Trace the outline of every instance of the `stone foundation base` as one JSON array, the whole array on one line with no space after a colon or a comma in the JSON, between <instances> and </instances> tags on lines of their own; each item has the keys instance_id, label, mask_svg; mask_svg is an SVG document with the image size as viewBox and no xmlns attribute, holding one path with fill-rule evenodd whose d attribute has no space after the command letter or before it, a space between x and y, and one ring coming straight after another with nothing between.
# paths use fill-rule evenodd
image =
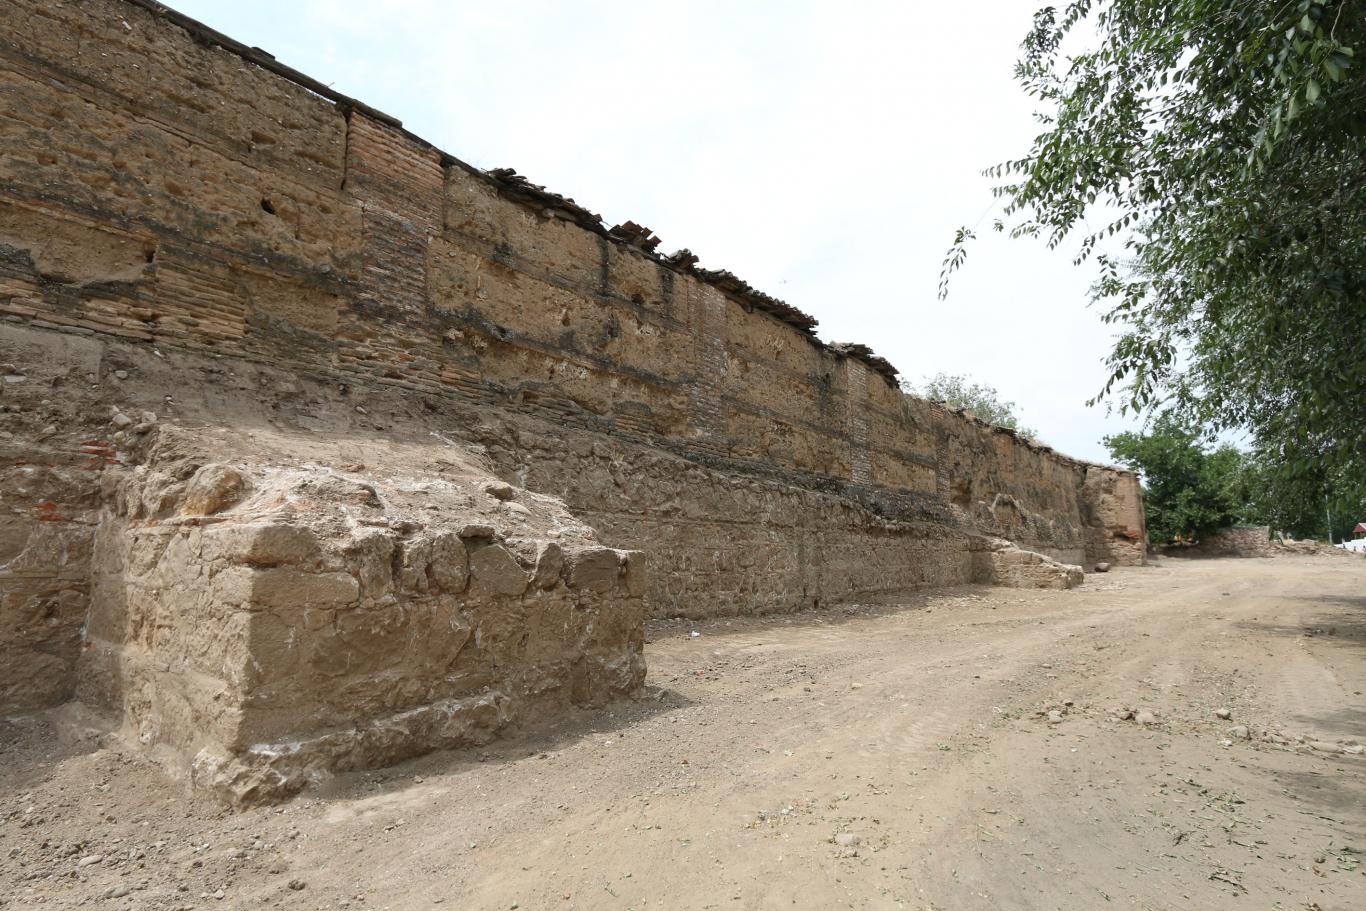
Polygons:
<instances>
[{"instance_id":1,"label":"stone foundation base","mask_svg":"<svg viewBox=\"0 0 1366 911\"><path fill-rule=\"evenodd\" d=\"M329 772L387 765L433 749L484 743L508 725L572 706L588 706L637 691L643 685L644 555L604 547L554 499L515 488L480 470L474 457L442 447L447 469L427 474L414 470L429 451L424 445L390 446L380 466L325 464L327 441L308 440L309 461L296 458L301 441L288 437L211 445L217 432L160 426L134 442L128 467L110 467L103 477L105 507L95 535L90 612L76 684L79 699L120 714L130 735L233 806L285 797ZM209 453L232 452L234 462L208 461Z\"/></svg>"},{"instance_id":2,"label":"stone foundation base","mask_svg":"<svg viewBox=\"0 0 1366 911\"><path fill-rule=\"evenodd\" d=\"M1047 589L1071 589L1083 583L1085 575L1082 567L1057 561L1045 555L1022 549L1003 539L978 539L974 546L974 564L976 572L976 581L1005 587Z\"/></svg>"}]
</instances>

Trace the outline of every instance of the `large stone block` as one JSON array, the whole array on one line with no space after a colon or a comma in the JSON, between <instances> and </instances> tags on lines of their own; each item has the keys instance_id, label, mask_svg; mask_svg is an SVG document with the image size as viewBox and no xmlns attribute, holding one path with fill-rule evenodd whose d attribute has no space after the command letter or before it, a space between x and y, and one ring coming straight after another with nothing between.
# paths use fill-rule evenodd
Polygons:
<instances>
[{"instance_id":1,"label":"large stone block","mask_svg":"<svg viewBox=\"0 0 1366 911\"><path fill-rule=\"evenodd\" d=\"M1021 549L1004 540L990 539L975 545L976 571L975 581L1015 588L1070 589L1082 584L1085 574L1081 566L1062 563L1045 555Z\"/></svg>"},{"instance_id":2,"label":"large stone block","mask_svg":"<svg viewBox=\"0 0 1366 911\"><path fill-rule=\"evenodd\" d=\"M617 586L623 575L622 558L617 551L605 548L591 548L568 553L565 571L568 585L576 591L598 593L608 592Z\"/></svg>"},{"instance_id":3,"label":"large stone block","mask_svg":"<svg viewBox=\"0 0 1366 911\"><path fill-rule=\"evenodd\" d=\"M330 771L393 762L427 749L482 742L505 725L567 704L591 705L636 691L643 681L643 583L626 583L634 554L603 547L554 499L538 496L516 512L480 492L492 483L486 475L465 473L453 482L403 475L401 465L425 462L423 445L388 462L384 475L266 462L215 463L193 470L161 464L169 454L194 464L195 435L164 424L139 465L117 469L123 508L136 511L187 472L210 490L231 489L235 494L186 517L184 509L158 519L109 513L103 521L82 698L120 711L145 744L162 746L231 804L283 797ZM304 441L279 439L276 447L305 446Z\"/></svg>"},{"instance_id":4,"label":"large stone block","mask_svg":"<svg viewBox=\"0 0 1366 911\"><path fill-rule=\"evenodd\" d=\"M469 570L470 576L469 593L472 598L520 597L526 590L530 581L527 573L508 550L499 544L489 544L474 551L469 557Z\"/></svg>"},{"instance_id":5,"label":"large stone block","mask_svg":"<svg viewBox=\"0 0 1366 911\"><path fill-rule=\"evenodd\" d=\"M333 609L354 605L359 601L360 585L354 576L346 572L313 573L289 568L252 569L248 578L247 602L243 605L249 609L263 609L281 611L297 611L309 608L322 609Z\"/></svg>"},{"instance_id":6,"label":"large stone block","mask_svg":"<svg viewBox=\"0 0 1366 911\"><path fill-rule=\"evenodd\" d=\"M205 542L207 557L211 560L218 556L230 562L262 567L285 566L307 566L317 561L320 555L320 545L316 534L307 526L271 522L265 523L235 524L209 527Z\"/></svg>"},{"instance_id":7,"label":"large stone block","mask_svg":"<svg viewBox=\"0 0 1366 911\"><path fill-rule=\"evenodd\" d=\"M247 481L241 472L232 466L211 463L198 470L191 479L185 490L181 508L187 515L206 516L219 512L237 502L246 493Z\"/></svg>"}]
</instances>

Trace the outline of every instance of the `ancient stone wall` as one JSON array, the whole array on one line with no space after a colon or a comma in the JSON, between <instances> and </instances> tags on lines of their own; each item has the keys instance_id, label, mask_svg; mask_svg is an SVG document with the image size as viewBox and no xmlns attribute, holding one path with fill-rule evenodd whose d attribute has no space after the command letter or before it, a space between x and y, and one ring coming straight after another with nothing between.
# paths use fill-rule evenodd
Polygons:
<instances>
[{"instance_id":1,"label":"ancient stone wall","mask_svg":"<svg viewBox=\"0 0 1366 911\"><path fill-rule=\"evenodd\" d=\"M70 696L94 577L106 593L120 588L89 565L119 551L102 521L131 543L157 536L125 525L100 492L99 475L126 466L133 427L110 427L111 408L136 426L145 410L184 427L234 423L294 435L341 434L359 442L404 437L414 446L468 448L516 487L558 497L610 547L644 551L653 566L645 602L657 617L798 609L922 586L983 579L979 540L990 535L1071 564L1141 562L1145 540L1141 499L1132 474L1079 462L898 390L892 368L859 345L826 345L813 336L814 320L727 274L698 269L691 254L658 255L656 238L631 223L609 229L588 211L509 172L479 172L404 131L397 122L149 2L10 0L0 29L0 318L4 382L5 514L0 520L0 692L9 706L48 704ZM44 679L27 685L11 669Z\"/></svg>"},{"instance_id":2,"label":"ancient stone wall","mask_svg":"<svg viewBox=\"0 0 1366 911\"><path fill-rule=\"evenodd\" d=\"M1293 554L1342 556L1351 552L1321 541L1292 539L1266 526L1236 526L1211 533L1194 544L1182 545L1168 545L1158 548L1163 556L1216 557L1229 557L1250 558L1284 556Z\"/></svg>"},{"instance_id":3,"label":"ancient stone wall","mask_svg":"<svg viewBox=\"0 0 1366 911\"><path fill-rule=\"evenodd\" d=\"M1278 550L1269 526L1237 526L1214 532L1186 550L1201 556L1258 557L1274 556Z\"/></svg>"}]
</instances>

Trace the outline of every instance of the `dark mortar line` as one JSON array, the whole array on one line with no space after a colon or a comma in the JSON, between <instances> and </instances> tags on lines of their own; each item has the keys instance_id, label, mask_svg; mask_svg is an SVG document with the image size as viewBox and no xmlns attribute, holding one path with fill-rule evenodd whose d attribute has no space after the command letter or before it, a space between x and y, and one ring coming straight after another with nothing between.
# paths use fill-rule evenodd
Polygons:
<instances>
[{"instance_id":1,"label":"dark mortar line","mask_svg":"<svg viewBox=\"0 0 1366 911\"><path fill-rule=\"evenodd\" d=\"M722 389L720 396L721 401L739 411L755 416L763 417L775 422L795 428L803 428L820 436L844 442L852 449L863 449L869 452L889 455L937 470L937 464L925 457L917 455L913 457L904 456L890 448L856 439L847 432L832 431L825 426L802 417L788 417L761 405L737 398Z\"/></svg>"},{"instance_id":2,"label":"dark mortar line","mask_svg":"<svg viewBox=\"0 0 1366 911\"><path fill-rule=\"evenodd\" d=\"M686 444L664 437L622 433L610 419L584 412L578 416L586 419L581 431L619 440L645 449L660 451L715 471L777 482L796 489L829 494L880 517L899 521L957 525L936 497L921 492L850 483L847 479L787 468L774 463L715 456L687 448ZM195 357L212 356L216 366L234 360L274 369L302 367L296 373L323 382L345 381L401 389L420 395L438 395L474 407L481 400L450 386L438 391L403 380L386 380L340 363L323 368L289 359L271 359L249 352L228 352L179 344L177 339L161 335L153 342L138 342L95 330L60 326L47 330L77 335L97 335L106 345L157 345ZM565 416L556 412L516 402L502 402L497 406L535 418L555 428ZM484 389L507 397L506 387L485 385ZM3 321L23 323L29 320L6 314ZM902 501L910 505L901 507L887 501Z\"/></svg>"},{"instance_id":3,"label":"dark mortar line","mask_svg":"<svg viewBox=\"0 0 1366 911\"><path fill-rule=\"evenodd\" d=\"M592 367L604 373L617 374L666 390L685 390L691 382L691 377L674 380L583 349L577 346L550 343L497 324L476 307L469 306L458 311L445 311L456 328L472 330L490 339L492 344L502 344L527 349L573 361L577 359L580 366Z\"/></svg>"},{"instance_id":4,"label":"dark mortar line","mask_svg":"<svg viewBox=\"0 0 1366 911\"><path fill-rule=\"evenodd\" d=\"M664 390L685 392L699 381L694 377L686 375L680 380L668 379L580 349L549 344L493 323L476 308L468 307L463 311L474 315L457 326L476 330L490 339L492 344L501 344L528 349L552 356L574 355L582 361L581 366L595 367L606 373L617 373ZM766 419L794 430L802 429L824 438L842 443L851 448L858 446L868 451L915 464L937 471L937 463L930 458L880 445L859 443L846 433L831 430L826 426L804 417L783 415L766 407L740 399L721 391L720 400L737 411ZM654 409L647 403L640 403L654 414ZM565 399L582 409L570 396ZM886 414L876 410L869 409L871 414ZM887 414L893 420L900 416Z\"/></svg>"},{"instance_id":5,"label":"dark mortar line","mask_svg":"<svg viewBox=\"0 0 1366 911\"><path fill-rule=\"evenodd\" d=\"M594 290L572 279L551 271L529 265L530 261L516 252L457 230L451 229L442 236L462 251L491 260L530 279L573 293L581 299L630 312L650 323L687 336L694 334L690 325L653 311L644 305L609 291ZM796 371L777 360L768 358L734 344L729 338L721 337L727 356L765 367L786 378L813 385L820 383L811 376ZM882 417L898 424L908 423L906 416L896 411L875 407L865 402L862 407L868 415ZM844 360L843 356L828 349L816 349L821 360ZM603 287L610 287L610 265L605 261L601 267ZM668 382L688 383L697 381L696 377L686 374L681 380ZM811 424L805 419L794 419L813 429L821 430L820 425ZM635 369L615 361L624 373ZM911 459L927 465L931 463L922 459ZM521 338L532 338L522 333L516 333ZM882 448L876 451L889 452L893 450Z\"/></svg>"},{"instance_id":6,"label":"dark mortar line","mask_svg":"<svg viewBox=\"0 0 1366 911\"><path fill-rule=\"evenodd\" d=\"M605 262L599 265L599 289L593 289L571 278L548 269L535 266L530 260L515 251L452 228L446 228L441 238L463 252L482 257L532 280L569 292L586 301L595 302L631 312L642 318L642 322L650 323L690 335L689 325L668 314L656 312L647 306L610 290L610 265Z\"/></svg>"}]
</instances>

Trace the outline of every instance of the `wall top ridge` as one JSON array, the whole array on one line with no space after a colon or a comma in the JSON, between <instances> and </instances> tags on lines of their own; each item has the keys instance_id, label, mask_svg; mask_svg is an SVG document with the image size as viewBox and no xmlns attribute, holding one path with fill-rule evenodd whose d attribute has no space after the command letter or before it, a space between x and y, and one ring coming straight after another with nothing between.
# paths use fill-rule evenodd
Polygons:
<instances>
[{"instance_id":1,"label":"wall top ridge","mask_svg":"<svg viewBox=\"0 0 1366 911\"><path fill-rule=\"evenodd\" d=\"M400 119L335 90L304 73L282 63L263 49L247 45L156 0L121 0L185 30L197 43L222 49L332 102L345 117L357 112L402 134L406 139L439 155L442 167L457 167L496 188L502 195L545 216L559 218L635 252L676 273L690 276L716 289L748 311L758 310L806 335L809 342L840 357L851 357L863 361L895 388L898 371L885 359L875 356L865 344L827 344L815 335L818 319L752 286L728 270L697 268L698 257L686 248L666 256L655 251L660 241L650 230L630 222L608 229L602 217L571 199L537 185L511 168L480 169L447 152L404 127Z\"/></svg>"},{"instance_id":2,"label":"wall top ridge","mask_svg":"<svg viewBox=\"0 0 1366 911\"><path fill-rule=\"evenodd\" d=\"M953 414L968 423L979 426L991 432L1008 436L1021 445L1029 449L1052 458L1063 464L1078 467L1083 469L1094 468L1125 474L1135 474L1132 470L1118 465L1081 459L1066 454L1053 447L1025 435L1014 429L991 423L980 418L968 409L951 405L944 401L928 399L911 393L903 393L906 397L926 402L933 411L942 414Z\"/></svg>"},{"instance_id":3,"label":"wall top ridge","mask_svg":"<svg viewBox=\"0 0 1366 911\"><path fill-rule=\"evenodd\" d=\"M401 120L340 92L283 63L261 48L248 46L215 29L156 0L120 0L186 31L196 43L221 49L332 102L345 118L357 113L399 133L410 142L437 155L443 168L456 167L490 186L507 199L547 217L567 221L679 275L689 276L711 287L749 312L757 310L798 331L810 344L838 358L858 360L883 379L893 389L899 389L897 368L862 343L824 341L816 336L817 319L758 289L729 271L698 268L698 257L685 247L667 256L656 252L661 240L649 229L630 221L608 228L601 216L573 200L532 182L511 168L479 169L403 127ZM1011 437L1024 446L1066 464L1130 473L1122 467L1077 459L1015 431L982 421L969 411L930 401L931 408Z\"/></svg>"}]
</instances>

